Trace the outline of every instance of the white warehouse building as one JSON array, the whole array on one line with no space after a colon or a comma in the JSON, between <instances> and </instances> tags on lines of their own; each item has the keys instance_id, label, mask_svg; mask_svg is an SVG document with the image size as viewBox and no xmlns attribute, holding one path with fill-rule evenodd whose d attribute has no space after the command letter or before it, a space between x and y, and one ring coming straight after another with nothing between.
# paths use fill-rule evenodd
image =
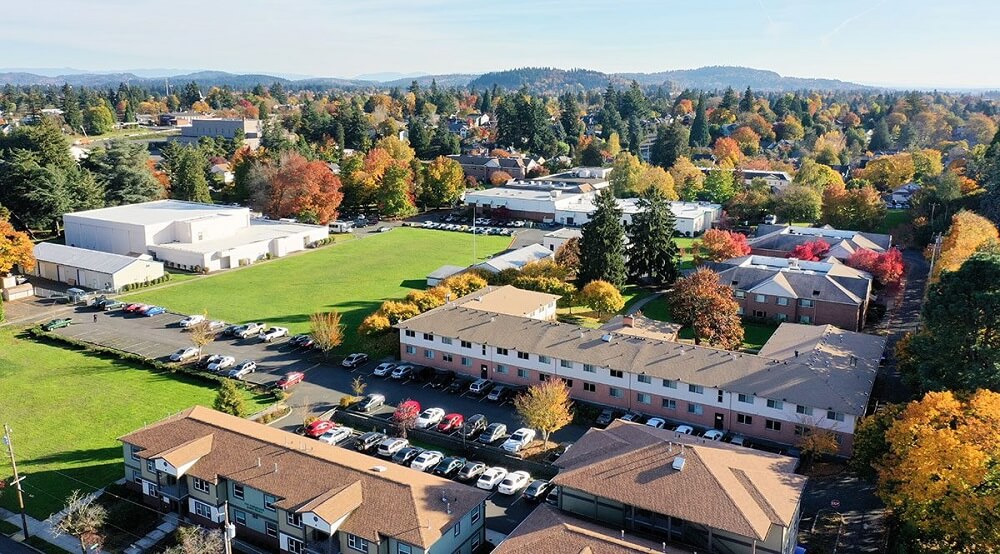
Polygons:
<instances>
[{"instance_id":1,"label":"white warehouse building","mask_svg":"<svg viewBox=\"0 0 1000 554\"><path fill-rule=\"evenodd\" d=\"M101 252L57 244L43 242L35 245L34 254L37 262L33 273L43 278L72 285L110 291L120 291L124 286L154 281L164 275L164 263L154 260L148 255L142 255L137 257Z\"/></svg>"},{"instance_id":2,"label":"white warehouse building","mask_svg":"<svg viewBox=\"0 0 1000 554\"><path fill-rule=\"evenodd\" d=\"M270 257L279 257L301 250L329 235L328 227L252 218L249 208L172 200L161 200L150 202L97 209L63 215L66 243L71 246L131 256L149 254L167 266L194 271L213 271L250 264Z\"/></svg>"}]
</instances>

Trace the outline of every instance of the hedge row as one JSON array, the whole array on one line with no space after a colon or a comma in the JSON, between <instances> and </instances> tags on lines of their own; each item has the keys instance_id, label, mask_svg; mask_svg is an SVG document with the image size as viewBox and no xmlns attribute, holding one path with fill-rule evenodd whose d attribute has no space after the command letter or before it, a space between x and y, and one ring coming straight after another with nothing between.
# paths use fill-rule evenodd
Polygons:
<instances>
[{"instance_id":1,"label":"hedge row","mask_svg":"<svg viewBox=\"0 0 1000 554\"><path fill-rule=\"evenodd\" d=\"M124 292L135 290L159 284L169 281L171 276L171 273L164 273L164 275L158 278L152 280L148 280L143 282L123 285L120 290Z\"/></svg>"}]
</instances>

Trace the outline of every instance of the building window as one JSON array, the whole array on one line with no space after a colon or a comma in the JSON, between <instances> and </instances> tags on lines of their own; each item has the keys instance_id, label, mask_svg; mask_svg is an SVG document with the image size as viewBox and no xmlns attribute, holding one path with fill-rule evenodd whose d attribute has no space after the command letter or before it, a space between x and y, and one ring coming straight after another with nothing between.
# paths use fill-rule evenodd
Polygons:
<instances>
[{"instance_id":1,"label":"building window","mask_svg":"<svg viewBox=\"0 0 1000 554\"><path fill-rule=\"evenodd\" d=\"M360 537L348 533L348 545L350 548L358 551L367 553L369 548L368 541Z\"/></svg>"},{"instance_id":2,"label":"building window","mask_svg":"<svg viewBox=\"0 0 1000 554\"><path fill-rule=\"evenodd\" d=\"M143 480L141 476L141 472L137 470L133 470L133 482L142 486Z\"/></svg>"},{"instance_id":3,"label":"building window","mask_svg":"<svg viewBox=\"0 0 1000 554\"><path fill-rule=\"evenodd\" d=\"M405 336L408 337L415 337L415 331L411 330L405 330Z\"/></svg>"},{"instance_id":4,"label":"building window","mask_svg":"<svg viewBox=\"0 0 1000 554\"><path fill-rule=\"evenodd\" d=\"M679 383L675 380L671 380L665 379L663 381L663 386L667 388L676 389L677 389Z\"/></svg>"},{"instance_id":5,"label":"building window","mask_svg":"<svg viewBox=\"0 0 1000 554\"><path fill-rule=\"evenodd\" d=\"M474 553L476 550L480 545L480 536L477 534L472 537L471 547Z\"/></svg>"},{"instance_id":6,"label":"building window","mask_svg":"<svg viewBox=\"0 0 1000 554\"><path fill-rule=\"evenodd\" d=\"M573 380L564 378L562 379L568 389L572 389L573 385Z\"/></svg>"},{"instance_id":7,"label":"building window","mask_svg":"<svg viewBox=\"0 0 1000 554\"><path fill-rule=\"evenodd\" d=\"M794 434L796 437L800 437L805 435L807 434L807 430L805 426L801 425L795 425L794 428Z\"/></svg>"},{"instance_id":8,"label":"building window","mask_svg":"<svg viewBox=\"0 0 1000 554\"><path fill-rule=\"evenodd\" d=\"M676 400L672 399L663 398L661 401L661 406L666 409L676 410Z\"/></svg>"},{"instance_id":9,"label":"building window","mask_svg":"<svg viewBox=\"0 0 1000 554\"><path fill-rule=\"evenodd\" d=\"M475 523L479 520L481 516L481 511L480 513L481 507L478 505L473 508L473 509L471 513L471 523Z\"/></svg>"},{"instance_id":10,"label":"building window","mask_svg":"<svg viewBox=\"0 0 1000 554\"><path fill-rule=\"evenodd\" d=\"M651 404L651 397L649 394L643 393L638 393L637 396L637 401L642 404Z\"/></svg>"},{"instance_id":11,"label":"building window","mask_svg":"<svg viewBox=\"0 0 1000 554\"><path fill-rule=\"evenodd\" d=\"M569 369L573 368L573 363L572 361L564 359L560 361L560 367L565 368Z\"/></svg>"},{"instance_id":12,"label":"building window","mask_svg":"<svg viewBox=\"0 0 1000 554\"><path fill-rule=\"evenodd\" d=\"M158 491L158 486L155 484L150 484L149 486L148 495L153 497L157 497L159 496Z\"/></svg>"},{"instance_id":13,"label":"building window","mask_svg":"<svg viewBox=\"0 0 1000 554\"><path fill-rule=\"evenodd\" d=\"M717 402L722 403L724 398L724 391L722 390L718 390L717 393Z\"/></svg>"},{"instance_id":14,"label":"building window","mask_svg":"<svg viewBox=\"0 0 1000 554\"><path fill-rule=\"evenodd\" d=\"M453 342L451 338L447 337L441 337L441 340L442 344L451 345L452 345Z\"/></svg>"},{"instance_id":15,"label":"building window","mask_svg":"<svg viewBox=\"0 0 1000 554\"><path fill-rule=\"evenodd\" d=\"M780 306L788 306L790 300L786 297L776 297L776 304Z\"/></svg>"},{"instance_id":16,"label":"building window","mask_svg":"<svg viewBox=\"0 0 1000 554\"><path fill-rule=\"evenodd\" d=\"M276 502L276 498L272 495L264 494L264 502L265 508L269 511L277 511L273 504Z\"/></svg>"},{"instance_id":17,"label":"building window","mask_svg":"<svg viewBox=\"0 0 1000 554\"><path fill-rule=\"evenodd\" d=\"M539 363L547 364L551 361L549 357L541 355L538 355L538 359Z\"/></svg>"},{"instance_id":18,"label":"building window","mask_svg":"<svg viewBox=\"0 0 1000 554\"><path fill-rule=\"evenodd\" d=\"M212 518L212 508L207 504L198 501L194 501L194 511L196 515L203 518L211 520Z\"/></svg>"},{"instance_id":19,"label":"building window","mask_svg":"<svg viewBox=\"0 0 1000 554\"><path fill-rule=\"evenodd\" d=\"M496 350L496 354L499 355L506 356L509 354L508 349L499 347L497 347Z\"/></svg>"},{"instance_id":20,"label":"building window","mask_svg":"<svg viewBox=\"0 0 1000 554\"><path fill-rule=\"evenodd\" d=\"M155 474L156 472L155 464L153 460L146 460L146 463L147 471Z\"/></svg>"},{"instance_id":21,"label":"building window","mask_svg":"<svg viewBox=\"0 0 1000 554\"><path fill-rule=\"evenodd\" d=\"M412 552L411 547L404 543L397 542L397 554L411 554Z\"/></svg>"},{"instance_id":22,"label":"building window","mask_svg":"<svg viewBox=\"0 0 1000 554\"><path fill-rule=\"evenodd\" d=\"M734 296L737 298L745 298L746 294L745 291L740 290L736 290L735 292L734 290Z\"/></svg>"},{"instance_id":23,"label":"building window","mask_svg":"<svg viewBox=\"0 0 1000 554\"><path fill-rule=\"evenodd\" d=\"M703 386L699 385L697 385L689 384L688 388L691 393L699 394L703 394L704 390Z\"/></svg>"},{"instance_id":24,"label":"building window","mask_svg":"<svg viewBox=\"0 0 1000 554\"><path fill-rule=\"evenodd\" d=\"M783 401L768 399L767 402L767 407L772 409L781 410L783 409Z\"/></svg>"},{"instance_id":25,"label":"building window","mask_svg":"<svg viewBox=\"0 0 1000 554\"><path fill-rule=\"evenodd\" d=\"M687 412L696 415L703 415L703 409L702 405L695 403L688 403Z\"/></svg>"},{"instance_id":26,"label":"building window","mask_svg":"<svg viewBox=\"0 0 1000 554\"><path fill-rule=\"evenodd\" d=\"M293 512L287 512L286 516L286 520L289 525L297 528L301 528L302 524L301 514Z\"/></svg>"},{"instance_id":27,"label":"building window","mask_svg":"<svg viewBox=\"0 0 1000 554\"><path fill-rule=\"evenodd\" d=\"M765 429L773 431L781 431L781 422L769 419L765 419Z\"/></svg>"},{"instance_id":28,"label":"building window","mask_svg":"<svg viewBox=\"0 0 1000 554\"><path fill-rule=\"evenodd\" d=\"M409 354L414 354L415 352L415 347L411 345L407 345L405 349L406 353Z\"/></svg>"},{"instance_id":29,"label":"building window","mask_svg":"<svg viewBox=\"0 0 1000 554\"><path fill-rule=\"evenodd\" d=\"M461 360L461 365L464 366L471 366L471 359L467 357L462 357Z\"/></svg>"},{"instance_id":30,"label":"building window","mask_svg":"<svg viewBox=\"0 0 1000 554\"><path fill-rule=\"evenodd\" d=\"M613 397L614 398L622 398L623 394L622 389L614 387L609 387L609 396Z\"/></svg>"},{"instance_id":31,"label":"building window","mask_svg":"<svg viewBox=\"0 0 1000 554\"><path fill-rule=\"evenodd\" d=\"M624 376L624 372L620 370L615 370L611 369L610 372L610 376L614 378L623 378Z\"/></svg>"},{"instance_id":32,"label":"building window","mask_svg":"<svg viewBox=\"0 0 1000 554\"><path fill-rule=\"evenodd\" d=\"M748 425L752 425L752 416L744 414L737 414L737 423Z\"/></svg>"},{"instance_id":33,"label":"building window","mask_svg":"<svg viewBox=\"0 0 1000 554\"><path fill-rule=\"evenodd\" d=\"M473 347L472 346L471 342L463 340L461 342L461 347L464 348L470 349Z\"/></svg>"},{"instance_id":34,"label":"building window","mask_svg":"<svg viewBox=\"0 0 1000 554\"><path fill-rule=\"evenodd\" d=\"M435 351L426 349L425 348L424 353L425 358L430 359L434 359L434 352Z\"/></svg>"},{"instance_id":35,"label":"building window","mask_svg":"<svg viewBox=\"0 0 1000 554\"><path fill-rule=\"evenodd\" d=\"M811 407L800 405L796 405L796 413L809 416L813 415L813 410Z\"/></svg>"},{"instance_id":36,"label":"building window","mask_svg":"<svg viewBox=\"0 0 1000 554\"><path fill-rule=\"evenodd\" d=\"M596 373L596 369L594 365L590 364L583 364L583 371L586 372L592 373Z\"/></svg>"},{"instance_id":37,"label":"building window","mask_svg":"<svg viewBox=\"0 0 1000 554\"><path fill-rule=\"evenodd\" d=\"M652 380L651 376L643 374L641 374L637 376L637 381L640 383L651 384Z\"/></svg>"},{"instance_id":38,"label":"building window","mask_svg":"<svg viewBox=\"0 0 1000 554\"><path fill-rule=\"evenodd\" d=\"M495 370L497 373L506 374L510 371L509 370L507 366L500 364L498 364Z\"/></svg>"},{"instance_id":39,"label":"building window","mask_svg":"<svg viewBox=\"0 0 1000 554\"><path fill-rule=\"evenodd\" d=\"M246 513L242 511L238 510L234 510L234 518L237 524L244 526L246 525Z\"/></svg>"},{"instance_id":40,"label":"building window","mask_svg":"<svg viewBox=\"0 0 1000 554\"><path fill-rule=\"evenodd\" d=\"M738 395L737 399L739 403L753 404L753 399L751 395L743 394L742 393Z\"/></svg>"},{"instance_id":41,"label":"building window","mask_svg":"<svg viewBox=\"0 0 1000 554\"><path fill-rule=\"evenodd\" d=\"M453 362L453 356L450 354L442 354L442 361L447 362Z\"/></svg>"},{"instance_id":42,"label":"building window","mask_svg":"<svg viewBox=\"0 0 1000 554\"><path fill-rule=\"evenodd\" d=\"M139 461L140 459L138 455L140 448L137 447L133 445L130 448L130 455L133 460Z\"/></svg>"},{"instance_id":43,"label":"building window","mask_svg":"<svg viewBox=\"0 0 1000 554\"><path fill-rule=\"evenodd\" d=\"M276 523L269 521L265 521L265 532L267 536L272 537L278 537L278 529Z\"/></svg>"},{"instance_id":44,"label":"building window","mask_svg":"<svg viewBox=\"0 0 1000 554\"><path fill-rule=\"evenodd\" d=\"M781 313L775 314L776 321L782 322L787 321L788 317L787 314Z\"/></svg>"},{"instance_id":45,"label":"building window","mask_svg":"<svg viewBox=\"0 0 1000 554\"><path fill-rule=\"evenodd\" d=\"M755 296L755 301L758 303L767 303L767 296L765 295L758 294L756 295Z\"/></svg>"},{"instance_id":46,"label":"building window","mask_svg":"<svg viewBox=\"0 0 1000 554\"><path fill-rule=\"evenodd\" d=\"M548 374L542 373L538 373L538 378L540 382L544 382L548 381L550 376Z\"/></svg>"},{"instance_id":47,"label":"building window","mask_svg":"<svg viewBox=\"0 0 1000 554\"><path fill-rule=\"evenodd\" d=\"M827 412L827 419L842 422L845 420L844 413L836 412L831 410Z\"/></svg>"},{"instance_id":48,"label":"building window","mask_svg":"<svg viewBox=\"0 0 1000 554\"><path fill-rule=\"evenodd\" d=\"M807 324L811 324L812 320L810 316L805 315L801 315L799 319L800 323Z\"/></svg>"},{"instance_id":49,"label":"building window","mask_svg":"<svg viewBox=\"0 0 1000 554\"><path fill-rule=\"evenodd\" d=\"M529 354L526 352L522 352L518 351L517 354L518 359L527 360L529 360Z\"/></svg>"},{"instance_id":50,"label":"building window","mask_svg":"<svg viewBox=\"0 0 1000 554\"><path fill-rule=\"evenodd\" d=\"M737 315L741 316L744 315L744 311L742 306L738 306L737 309Z\"/></svg>"},{"instance_id":51,"label":"building window","mask_svg":"<svg viewBox=\"0 0 1000 554\"><path fill-rule=\"evenodd\" d=\"M592 392L590 393L596 392L596 385L592 383L588 383L587 382L583 383L583 390L586 392Z\"/></svg>"},{"instance_id":52,"label":"building window","mask_svg":"<svg viewBox=\"0 0 1000 554\"><path fill-rule=\"evenodd\" d=\"M209 483L207 481L197 478L193 478L193 488L198 491L205 493L210 493Z\"/></svg>"},{"instance_id":53,"label":"building window","mask_svg":"<svg viewBox=\"0 0 1000 554\"><path fill-rule=\"evenodd\" d=\"M518 368L517 372L517 376L520 378L528 378L528 370L522 368Z\"/></svg>"},{"instance_id":54,"label":"building window","mask_svg":"<svg viewBox=\"0 0 1000 554\"><path fill-rule=\"evenodd\" d=\"M434 335L429 333L424 333L423 335L423 339L427 341L433 341L434 339Z\"/></svg>"},{"instance_id":55,"label":"building window","mask_svg":"<svg viewBox=\"0 0 1000 554\"><path fill-rule=\"evenodd\" d=\"M287 541L287 547L288 551L292 554L303 554L304 550L304 543L297 539L288 536Z\"/></svg>"},{"instance_id":56,"label":"building window","mask_svg":"<svg viewBox=\"0 0 1000 554\"><path fill-rule=\"evenodd\" d=\"M814 303L814 301L810 299L799 299L799 306L808 308L813 307Z\"/></svg>"},{"instance_id":57,"label":"building window","mask_svg":"<svg viewBox=\"0 0 1000 554\"><path fill-rule=\"evenodd\" d=\"M238 499L244 499L244 486L238 483L234 483L233 492L233 496Z\"/></svg>"},{"instance_id":58,"label":"building window","mask_svg":"<svg viewBox=\"0 0 1000 554\"><path fill-rule=\"evenodd\" d=\"M461 521L460 521L455 524L455 525L453 529L453 535L457 537L461 534Z\"/></svg>"}]
</instances>

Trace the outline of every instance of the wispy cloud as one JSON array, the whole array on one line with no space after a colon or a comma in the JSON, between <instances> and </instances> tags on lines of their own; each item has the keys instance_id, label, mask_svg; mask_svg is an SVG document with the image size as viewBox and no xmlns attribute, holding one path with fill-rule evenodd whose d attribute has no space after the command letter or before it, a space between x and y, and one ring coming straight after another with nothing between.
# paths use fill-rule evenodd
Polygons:
<instances>
[{"instance_id":1,"label":"wispy cloud","mask_svg":"<svg viewBox=\"0 0 1000 554\"><path fill-rule=\"evenodd\" d=\"M889 0L880 0L868 8L849 17L843 20L830 31L821 37L821 44L827 46L831 38L832 38L843 29L855 21L868 15L878 9Z\"/></svg>"}]
</instances>

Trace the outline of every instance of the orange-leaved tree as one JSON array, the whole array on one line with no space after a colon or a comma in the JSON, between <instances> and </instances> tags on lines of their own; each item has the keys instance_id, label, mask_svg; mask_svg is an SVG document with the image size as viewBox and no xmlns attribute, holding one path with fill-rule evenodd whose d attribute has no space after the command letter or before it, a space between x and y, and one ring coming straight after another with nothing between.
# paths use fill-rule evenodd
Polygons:
<instances>
[{"instance_id":1,"label":"orange-leaved tree","mask_svg":"<svg viewBox=\"0 0 1000 554\"><path fill-rule=\"evenodd\" d=\"M941 246L940 256L935 265L932 277L936 280L945 271L955 271L982 246L992 241L996 242L1000 237L997 229L991 221L969 210L961 210L953 216L950 228L943 238Z\"/></svg>"},{"instance_id":2,"label":"orange-leaved tree","mask_svg":"<svg viewBox=\"0 0 1000 554\"><path fill-rule=\"evenodd\" d=\"M746 235L735 232L716 229L707 230L694 247L694 260L697 265L707 262L716 262L746 255L752 250L748 244Z\"/></svg>"},{"instance_id":3,"label":"orange-leaved tree","mask_svg":"<svg viewBox=\"0 0 1000 554\"><path fill-rule=\"evenodd\" d=\"M721 284L717 273L703 267L688 276L675 281L673 289L667 298L674 320L681 325L690 326L694 333L696 345L704 341L713 346L724 349L737 349L742 344L744 332L738 312L739 305L733 298L732 290L728 286Z\"/></svg>"},{"instance_id":4,"label":"orange-leaved tree","mask_svg":"<svg viewBox=\"0 0 1000 554\"><path fill-rule=\"evenodd\" d=\"M0 276L9 273L15 265L19 266L23 272L31 271L35 265L35 258L33 254L33 244L28 235L23 232L16 231L0 207Z\"/></svg>"}]
</instances>

